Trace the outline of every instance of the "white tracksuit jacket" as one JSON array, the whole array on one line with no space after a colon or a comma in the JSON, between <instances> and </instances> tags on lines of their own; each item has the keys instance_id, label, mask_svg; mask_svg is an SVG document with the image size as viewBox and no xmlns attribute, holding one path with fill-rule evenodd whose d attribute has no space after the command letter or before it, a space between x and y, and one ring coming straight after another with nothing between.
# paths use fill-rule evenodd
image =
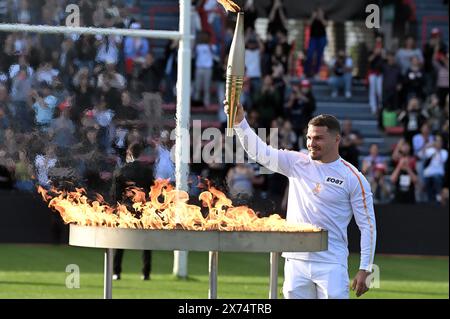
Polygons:
<instances>
[{"instance_id":1,"label":"white tracksuit jacket","mask_svg":"<svg viewBox=\"0 0 450 319\"><path fill-rule=\"evenodd\" d=\"M252 159L271 170L287 176L289 180L289 192L287 214L287 221L313 224L327 230L329 239L327 251L317 252L286 252L281 255L286 258L341 264L347 268L348 252L347 228L353 214L361 233L361 257L359 269L371 271L374 257L376 240L376 225L371 191L370 186L365 177L352 165L340 158L334 162L325 164L311 159L309 155L299 152L275 149L263 142L255 133L245 119L234 127L241 144Z\"/></svg>"}]
</instances>

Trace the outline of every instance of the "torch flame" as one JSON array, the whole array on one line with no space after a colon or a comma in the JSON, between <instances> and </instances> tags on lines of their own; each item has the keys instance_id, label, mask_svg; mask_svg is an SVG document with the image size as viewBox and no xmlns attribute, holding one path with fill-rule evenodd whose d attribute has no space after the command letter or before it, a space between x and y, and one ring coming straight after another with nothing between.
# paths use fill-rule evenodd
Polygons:
<instances>
[{"instance_id":1,"label":"torch flame","mask_svg":"<svg viewBox=\"0 0 450 319\"><path fill-rule=\"evenodd\" d=\"M241 11L241 8L236 4L233 1L229 0L217 0L219 4L221 4L227 11L236 12L234 13Z\"/></svg>"},{"instance_id":2,"label":"torch flame","mask_svg":"<svg viewBox=\"0 0 450 319\"><path fill-rule=\"evenodd\" d=\"M126 196L132 203L133 212L126 205L119 203L113 207L106 204L101 196L97 195L96 200L89 200L84 189L77 189L72 192L53 189L48 191L39 186L38 191L44 200L48 202L48 206L60 214L65 223L72 223L84 226L100 226L124 228L153 229L181 229L199 231L211 230L228 231L270 231L295 232L304 231L316 232L322 229L309 224L288 224L286 220L275 214L268 217L260 218L252 209L245 206L234 207L231 200L222 192L210 185L208 190L202 192L199 196L202 206L208 209L208 214L204 218L200 206L188 204L189 196L187 192L174 189L169 180L157 179L147 195L142 189L131 187L127 189Z\"/></svg>"}]
</instances>

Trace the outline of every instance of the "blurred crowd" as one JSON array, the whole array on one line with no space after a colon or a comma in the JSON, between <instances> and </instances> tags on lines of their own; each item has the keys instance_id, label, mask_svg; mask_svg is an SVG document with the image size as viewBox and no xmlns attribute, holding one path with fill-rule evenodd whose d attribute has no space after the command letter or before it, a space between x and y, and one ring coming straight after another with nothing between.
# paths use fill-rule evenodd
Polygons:
<instances>
[{"instance_id":1,"label":"blurred crowd","mask_svg":"<svg viewBox=\"0 0 450 319\"><path fill-rule=\"evenodd\" d=\"M160 90L165 74L164 66L174 56L172 42L167 45L167 55L163 58L155 59L150 49L149 40L142 38L113 36L36 34L17 32L0 34L0 147L1 183L3 187L11 187L26 191L33 191L36 185L48 188L61 182L69 182L106 195L112 194L110 187L116 170L127 162L126 151L129 145L139 143L146 147L141 158L150 164L159 165L158 159L162 148L169 139L161 123L162 113L162 99ZM2 1L0 8L9 5L6 10L0 11L2 20L7 22L58 25L64 25L66 17L65 8L69 1L35 1ZM139 29L143 26L131 17L128 6L110 1L91 1L81 0L76 2L80 9L81 26L109 27Z\"/></svg>"},{"instance_id":2,"label":"blurred crowd","mask_svg":"<svg viewBox=\"0 0 450 319\"><path fill-rule=\"evenodd\" d=\"M422 49L417 47L413 36L407 36L402 47L396 51L386 50L383 46L383 38L378 36L368 60L369 64L368 80L369 92L369 103L372 111L378 118L380 128L388 133L396 132L403 135L394 145L390 158L382 160L374 144L371 149L370 154L363 162L363 171L369 175L379 201L385 201L392 199L398 202L410 203L421 202L440 202L448 200L449 99L449 61L448 44L444 43L441 36L441 30L434 27Z\"/></svg>"},{"instance_id":3,"label":"blurred crowd","mask_svg":"<svg viewBox=\"0 0 450 319\"><path fill-rule=\"evenodd\" d=\"M138 143L144 147L140 160L154 166L158 176L174 179L174 165L170 157L170 126L164 125L163 104L175 104L178 42L168 40L163 54L155 54L153 42L144 38L111 36L30 34L18 32L0 33L0 186L33 192L36 184L49 188L54 183L71 181L108 197L115 173L127 162L127 147ZM381 151L383 145L372 144L369 154L360 154L364 135L353 129L351 121L342 119L341 156L361 170L371 183L375 201L381 203L394 201L403 203L444 201L448 196L448 91L448 51L439 29L434 29L423 48L417 48L413 37L406 37L403 46L396 50L385 48L383 36L377 34L366 63L368 67L367 82L370 108L381 130L402 134L389 154ZM352 102L354 77L354 60L341 49L328 62L323 58L328 41L327 34L328 16L319 6L315 9L308 22L310 39L305 49L289 40L286 10L281 0L273 0L266 9L269 22L264 41L256 31L255 24L258 17L254 1L246 0L245 5L246 76L241 100L252 128L267 128L267 141L276 136L280 148L305 151L305 136L308 122L316 112L316 98L313 93L315 83L326 79L331 99L341 96ZM195 37L192 46L192 106L204 107L205 114L213 113L224 131L226 118L221 106L225 96L225 71L235 23L231 15L227 17L216 0L193 1L191 18L192 32ZM257 164L229 164L224 161L225 149L220 159L190 165L191 195L198 195L202 185L200 177L209 179L213 184L227 192L235 203L247 203L260 212L285 211L287 196L287 179L277 174L268 174ZM66 17L65 7L70 2L63 0L0 0L0 22L63 25ZM141 29L141 22L132 18L131 9L125 2L110 0L96 1L69 1L78 4L81 11L81 26L87 26ZM271 133L270 128L279 128L277 133Z\"/></svg>"}]
</instances>

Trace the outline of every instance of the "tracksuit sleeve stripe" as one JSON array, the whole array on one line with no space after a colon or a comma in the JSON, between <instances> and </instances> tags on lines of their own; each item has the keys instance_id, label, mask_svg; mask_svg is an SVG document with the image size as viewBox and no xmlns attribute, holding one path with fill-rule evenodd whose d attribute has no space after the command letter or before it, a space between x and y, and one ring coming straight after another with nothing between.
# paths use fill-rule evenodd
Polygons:
<instances>
[{"instance_id":1,"label":"tracksuit sleeve stripe","mask_svg":"<svg viewBox=\"0 0 450 319\"><path fill-rule=\"evenodd\" d=\"M376 229L375 226L375 217L371 198L370 185L369 188L369 197L364 187L363 181L359 175L349 164L344 161L341 161L351 172L357 179L363 204L362 214L360 207L358 207L357 202L352 200L352 208L355 219L361 232L361 258L360 269L364 269L370 271L372 270L375 246ZM367 225L368 227L370 240L367 241ZM367 222L363 222L365 217ZM370 204L368 202L370 198Z\"/></svg>"}]
</instances>

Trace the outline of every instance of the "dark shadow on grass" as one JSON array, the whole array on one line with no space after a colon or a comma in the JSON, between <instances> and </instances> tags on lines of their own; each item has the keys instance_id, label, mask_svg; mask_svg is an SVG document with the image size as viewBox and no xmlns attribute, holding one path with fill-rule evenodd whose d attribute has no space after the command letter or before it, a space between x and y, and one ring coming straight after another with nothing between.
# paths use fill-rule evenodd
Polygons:
<instances>
[{"instance_id":1,"label":"dark shadow on grass","mask_svg":"<svg viewBox=\"0 0 450 319\"><path fill-rule=\"evenodd\" d=\"M38 286L57 287L66 288L64 284L49 283L39 282L27 282L7 281L0 281L0 285L14 285L33 286ZM81 282L80 286L83 288L103 288L103 285L83 285Z\"/></svg>"},{"instance_id":2,"label":"dark shadow on grass","mask_svg":"<svg viewBox=\"0 0 450 319\"><path fill-rule=\"evenodd\" d=\"M381 289L376 289L377 292L390 293L394 293L412 295L425 295L436 296L445 295L445 292L440 293L436 292L432 292L414 291L403 291L399 290ZM448 294L447 295L448 297Z\"/></svg>"},{"instance_id":3,"label":"dark shadow on grass","mask_svg":"<svg viewBox=\"0 0 450 319\"><path fill-rule=\"evenodd\" d=\"M172 278L175 280L179 281L194 282L200 282L201 280L197 278L190 276L185 277L173 276Z\"/></svg>"}]
</instances>

